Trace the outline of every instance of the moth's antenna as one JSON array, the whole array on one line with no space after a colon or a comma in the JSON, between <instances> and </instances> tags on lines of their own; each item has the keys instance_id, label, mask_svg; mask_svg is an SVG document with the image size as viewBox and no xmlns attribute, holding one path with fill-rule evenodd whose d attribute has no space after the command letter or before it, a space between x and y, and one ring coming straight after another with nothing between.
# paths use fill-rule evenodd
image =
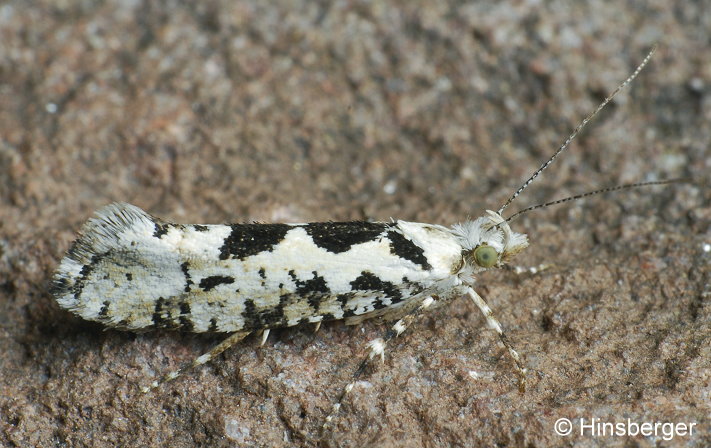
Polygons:
<instances>
[{"instance_id":1,"label":"moth's antenna","mask_svg":"<svg viewBox=\"0 0 711 448\"><path fill-rule=\"evenodd\" d=\"M577 136L590 120L598 114L619 92L635 78L650 60L657 48L656 43L647 55L631 75L614 90L602 103L579 124L565 141L549 159L539 167L523 185L506 201L498 211L499 215L520 195L522 191L526 189L538 175L548 167L560 153L562 153Z\"/></svg>"},{"instance_id":2,"label":"moth's antenna","mask_svg":"<svg viewBox=\"0 0 711 448\"><path fill-rule=\"evenodd\" d=\"M671 179L656 181L646 182L627 184L604 188L580 194L565 198L530 206L519 211L507 218L505 221L510 222L520 215L528 212L537 209L568 202L599 194L621 190L649 186L662 185L676 183L693 182L693 179L681 178L676 179Z\"/></svg>"}]
</instances>

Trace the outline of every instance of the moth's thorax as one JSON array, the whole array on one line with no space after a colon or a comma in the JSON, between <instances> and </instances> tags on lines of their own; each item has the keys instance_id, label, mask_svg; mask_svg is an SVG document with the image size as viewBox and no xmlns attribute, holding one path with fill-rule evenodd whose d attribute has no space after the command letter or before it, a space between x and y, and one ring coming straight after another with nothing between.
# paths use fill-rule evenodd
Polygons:
<instances>
[{"instance_id":1,"label":"moth's thorax","mask_svg":"<svg viewBox=\"0 0 711 448\"><path fill-rule=\"evenodd\" d=\"M468 268L475 270L503 265L528 246L527 235L512 231L503 217L494 211L487 210L486 214L476 219L453 225L451 230L462 249L462 256Z\"/></svg>"},{"instance_id":2,"label":"moth's thorax","mask_svg":"<svg viewBox=\"0 0 711 448\"><path fill-rule=\"evenodd\" d=\"M443 226L430 224L402 221L397 222L399 228L405 237L423 250L424 255L428 261L431 267L430 273L435 277L440 278L445 278L458 272L463 266L462 251L462 247L457 238L449 228Z\"/></svg>"}]
</instances>

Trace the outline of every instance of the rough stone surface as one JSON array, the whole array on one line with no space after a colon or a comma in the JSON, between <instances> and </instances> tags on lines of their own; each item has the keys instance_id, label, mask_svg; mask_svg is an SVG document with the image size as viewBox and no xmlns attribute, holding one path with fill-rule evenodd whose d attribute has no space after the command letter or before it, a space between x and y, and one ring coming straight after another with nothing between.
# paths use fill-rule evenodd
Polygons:
<instances>
[{"instance_id":1,"label":"rough stone surface","mask_svg":"<svg viewBox=\"0 0 711 448\"><path fill-rule=\"evenodd\" d=\"M525 215L514 224L529 234L533 245L515 261L522 266L552 265L539 275L492 271L478 279L477 289L488 300L530 370L529 391L519 395L511 362L473 304L461 299L424 317L390 346L384 365L371 369L353 391L331 429L320 434L321 423L365 351L365 343L383 333L383 323L368 322L358 328L329 323L315 335L306 327L273 332L264 348L252 337L210 364L146 396L138 388L208 350L220 336L107 331L61 310L46 290L53 270L79 227L97 207L114 200L130 201L157 215L180 222L299 221L397 218L447 224L497 208L617 83L626 77L655 41L661 45L648 70L581 135L568 152L514 204L513 209L609 185L682 176L708 180L711 164L711 61L709 54L711 15L702 2L427 2L285 2L280 6L258 1L66 1L4 2L0 9L0 446L347 446L692 446L711 446L711 252L711 196L707 185L676 185L599 197ZM693 436L621 437L557 436L553 424L563 416L573 421L697 423Z\"/></svg>"}]
</instances>

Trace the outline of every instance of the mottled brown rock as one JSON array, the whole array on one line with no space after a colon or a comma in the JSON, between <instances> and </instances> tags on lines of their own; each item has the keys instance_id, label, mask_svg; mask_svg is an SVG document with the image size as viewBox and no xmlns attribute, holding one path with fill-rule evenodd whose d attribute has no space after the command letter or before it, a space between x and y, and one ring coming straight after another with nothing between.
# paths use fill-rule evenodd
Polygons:
<instances>
[{"instance_id":1,"label":"mottled brown rock","mask_svg":"<svg viewBox=\"0 0 711 448\"><path fill-rule=\"evenodd\" d=\"M268 2L91 2L5 2L0 11L0 446L477 446L709 446L711 442L711 252L711 196L707 185L680 185L627 192L530 213L515 222L515 229L529 233L533 245L515 261L520 266L552 265L538 275L491 271L477 280L477 289L489 302L530 370L528 392L519 395L512 363L474 305L461 299L424 317L390 346L384 365L369 370L346 401L332 429L319 435L322 422L365 351L365 344L386 328L376 321L355 328L329 323L314 336L308 327L273 332L264 348L252 337L208 365L148 395L140 395L139 387L205 352L221 338L213 336L107 331L61 310L46 290L53 271L80 225L100 206L116 199L134 203L156 215L179 222L268 222L396 218L448 224L499 206L616 84L625 78L656 41L661 48L641 77L596 119L565 155L516 202L512 209L605 186L644 180L688 176L708 181L711 164L711 67L708 49L710 21L702 3L657 1L606 5L565 2L309 2L278 6ZM561 417L580 420L697 423L694 435L675 438L556 436L552 426Z\"/></svg>"}]
</instances>

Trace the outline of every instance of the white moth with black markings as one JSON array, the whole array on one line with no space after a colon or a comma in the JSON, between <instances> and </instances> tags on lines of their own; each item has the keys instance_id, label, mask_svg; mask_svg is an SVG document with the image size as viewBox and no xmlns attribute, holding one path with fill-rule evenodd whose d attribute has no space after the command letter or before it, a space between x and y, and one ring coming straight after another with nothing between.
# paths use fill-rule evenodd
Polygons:
<instances>
[{"instance_id":1,"label":"white moth with black markings","mask_svg":"<svg viewBox=\"0 0 711 448\"><path fill-rule=\"evenodd\" d=\"M525 388L525 368L484 300L472 289L473 276L486 269L502 267L529 245L526 235L511 230L508 219L502 216L503 210L569 145L586 123L638 74L654 53L654 48L626 81L575 129L559 149L525 182L497 212L489 211L479 218L449 227L404 221L382 222L334 222L295 224L184 225L165 222L132 205L117 202L101 209L83 226L80 235L61 262L54 277L53 292L60 305L86 319L102 323L109 327L135 331L160 328L197 332L217 332L232 333L225 341L193 362L192 366L202 365L252 332L341 319L351 325L373 317L398 320L382 338L369 342L370 354L355 371L356 379L363 371L370 357L383 356L387 342L404 331L420 312L461 296L468 296L476 303L509 352L520 376L520 389ZM615 187L528 208L522 211L617 189L669 182L664 181ZM327 421L337 412L344 395L352 389L353 382L345 388ZM178 378L182 370L167 374L162 381ZM161 384L155 381L146 391Z\"/></svg>"},{"instance_id":2,"label":"white moth with black markings","mask_svg":"<svg viewBox=\"0 0 711 448\"><path fill-rule=\"evenodd\" d=\"M496 213L452 228L413 222L334 222L299 224L184 225L166 223L129 204L115 203L102 208L83 228L80 237L62 262L55 280L55 291L60 305L88 319L126 330L170 328L196 332L225 332L250 331L343 319L349 322L378 315L402 312L432 295L444 298L456 297L468 292L460 277L507 260L527 246L526 236L509 231L508 225L494 226L504 222Z\"/></svg>"},{"instance_id":3,"label":"white moth with black markings","mask_svg":"<svg viewBox=\"0 0 711 448\"><path fill-rule=\"evenodd\" d=\"M53 291L60 305L88 320L97 321L114 328L142 331L155 328L179 329L184 331L234 333L239 340L252 331L343 319L350 325L371 317L398 318L414 313L418 309L468 294L480 303L484 303L464 280L479 271L505 262L529 245L526 236L512 231L498 213L490 212L484 217L448 228L442 226L402 221L388 222L334 222L299 224L182 225L163 222L131 204L115 203L102 208L82 228L81 235L61 262L54 280ZM224 350L226 346L201 358L200 365ZM490 310L483 305L493 326L501 331ZM397 333L404 331L406 322L402 319L394 327Z\"/></svg>"}]
</instances>

